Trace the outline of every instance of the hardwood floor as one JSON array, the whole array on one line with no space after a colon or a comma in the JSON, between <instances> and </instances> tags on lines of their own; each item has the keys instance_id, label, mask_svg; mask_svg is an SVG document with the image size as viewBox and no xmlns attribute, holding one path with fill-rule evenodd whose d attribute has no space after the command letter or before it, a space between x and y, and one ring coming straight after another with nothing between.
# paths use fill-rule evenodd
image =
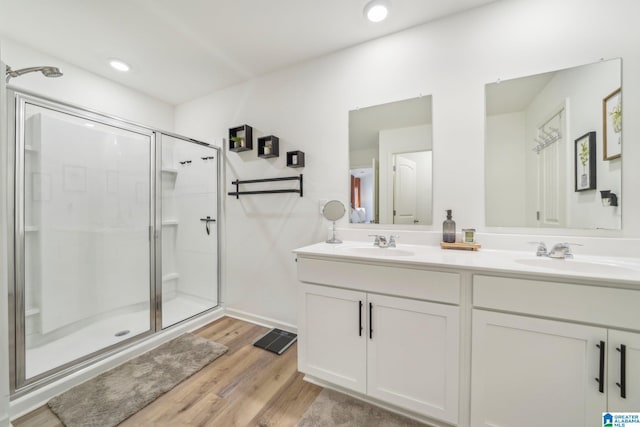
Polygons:
<instances>
[{"instance_id":1,"label":"hardwood floor","mask_svg":"<svg viewBox=\"0 0 640 427\"><path fill-rule=\"evenodd\" d=\"M196 331L196 335L224 344L229 348L228 352L122 423L122 427L153 426L216 426L220 427L241 426L294 426L322 389L318 386L302 381L302 374L297 372L297 345L295 344L280 356L252 346L252 342L269 329L235 319L225 317ZM59 427L64 426L46 405L12 422L15 427Z\"/></svg>"}]
</instances>

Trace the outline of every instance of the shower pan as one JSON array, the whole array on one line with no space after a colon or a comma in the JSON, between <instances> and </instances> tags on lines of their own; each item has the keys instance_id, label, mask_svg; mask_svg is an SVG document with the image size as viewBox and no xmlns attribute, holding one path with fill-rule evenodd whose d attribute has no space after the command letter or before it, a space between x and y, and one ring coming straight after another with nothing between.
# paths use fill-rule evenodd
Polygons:
<instances>
[{"instance_id":1,"label":"shower pan","mask_svg":"<svg viewBox=\"0 0 640 427\"><path fill-rule=\"evenodd\" d=\"M213 146L177 135L148 128L16 90L9 90L10 123L15 124L14 207L12 274L15 284L10 292L11 364L11 390L14 398L134 342L217 307L219 297L218 214L219 150Z\"/></svg>"}]
</instances>

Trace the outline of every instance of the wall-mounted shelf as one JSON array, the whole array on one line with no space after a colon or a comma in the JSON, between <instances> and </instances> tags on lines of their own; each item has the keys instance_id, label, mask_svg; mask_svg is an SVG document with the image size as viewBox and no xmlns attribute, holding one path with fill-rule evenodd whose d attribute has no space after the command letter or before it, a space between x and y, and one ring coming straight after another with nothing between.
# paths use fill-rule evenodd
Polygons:
<instances>
[{"instance_id":1,"label":"wall-mounted shelf","mask_svg":"<svg viewBox=\"0 0 640 427\"><path fill-rule=\"evenodd\" d=\"M247 180L236 180L231 183L236 186L236 192L228 192L228 195L235 196L238 200L240 195L263 194L290 193L299 193L300 197L303 197L303 176L301 173L299 176L283 177L263 179ZM280 189L268 190L246 191L239 191L239 186L245 184L284 181L289 181L291 180L295 180L299 181L299 189Z\"/></svg>"},{"instance_id":2,"label":"wall-mounted shelf","mask_svg":"<svg viewBox=\"0 0 640 427\"><path fill-rule=\"evenodd\" d=\"M167 174L171 174L176 175L178 172L178 170L173 168L163 168L162 167L161 172Z\"/></svg>"},{"instance_id":3,"label":"wall-mounted shelf","mask_svg":"<svg viewBox=\"0 0 640 427\"><path fill-rule=\"evenodd\" d=\"M298 168L305 166L305 153L301 151L289 151L286 155L286 159L287 167Z\"/></svg>"},{"instance_id":4,"label":"wall-mounted shelf","mask_svg":"<svg viewBox=\"0 0 640 427\"><path fill-rule=\"evenodd\" d=\"M162 222L162 226L177 226L178 224L178 220L163 220Z\"/></svg>"},{"instance_id":5,"label":"wall-mounted shelf","mask_svg":"<svg viewBox=\"0 0 640 427\"><path fill-rule=\"evenodd\" d=\"M258 145L258 157L263 158L270 158L279 157L279 138L275 136L271 135L269 136L261 137L257 139Z\"/></svg>"},{"instance_id":6,"label":"wall-mounted shelf","mask_svg":"<svg viewBox=\"0 0 640 427\"><path fill-rule=\"evenodd\" d=\"M247 124L229 129L229 151L236 152L248 151L253 149L253 142L252 127ZM234 141L237 137L241 141Z\"/></svg>"},{"instance_id":7,"label":"wall-mounted shelf","mask_svg":"<svg viewBox=\"0 0 640 427\"><path fill-rule=\"evenodd\" d=\"M35 226L31 226L27 225L24 227L24 231L27 232L34 232L39 231L39 227Z\"/></svg>"}]
</instances>

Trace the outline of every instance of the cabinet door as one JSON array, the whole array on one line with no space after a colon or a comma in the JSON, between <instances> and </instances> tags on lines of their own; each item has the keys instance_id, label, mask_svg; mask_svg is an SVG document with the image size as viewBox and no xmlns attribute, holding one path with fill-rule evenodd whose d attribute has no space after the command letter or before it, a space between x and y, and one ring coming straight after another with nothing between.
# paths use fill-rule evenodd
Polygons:
<instances>
[{"instance_id":1,"label":"cabinet door","mask_svg":"<svg viewBox=\"0 0 640 427\"><path fill-rule=\"evenodd\" d=\"M626 332L615 330L609 330L608 357L608 411L613 412L637 412L640 407L640 334ZM623 349L624 351L624 362L623 359Z\"/></svg>"},{"instance_id":2,"label":"cabinet door","mask_svg":"<svg viewBox=\"0 0 640 427\"><path fill-rule=\"evenodd\" d=\"M366 293L314 285L302 284L299 320L299 370L305 373L355 391L362 393L366 393L366 338L365 311Z\"/></svg>"},{"instance_id":3,"label":"cabinet door","mask_svg":"<svg viewBox=\"0 0 640 427\"><path fill-rule=\"evenodd\" d=\"M473 310L472 355L472 426L526 427L601 426L602 412L606 410L606 386L601 393L595 378L605 376L600 374L601 355L599 345L607 340L606 329L555 321L477 310Z\"/></svg>"},{"instance_id":4,"label":"cabinet door","mask_svg":"<svg viewBox=\"0 0 640 427\"><path fill-rule=\"evenodd\" d=\"M400 298L369 294L367 309L369 316L368 345L368 379L367 394L371 396L410 410L456 424L458 416L458 376L459 311L458 307Z\"/></svg>"}]
</instances>

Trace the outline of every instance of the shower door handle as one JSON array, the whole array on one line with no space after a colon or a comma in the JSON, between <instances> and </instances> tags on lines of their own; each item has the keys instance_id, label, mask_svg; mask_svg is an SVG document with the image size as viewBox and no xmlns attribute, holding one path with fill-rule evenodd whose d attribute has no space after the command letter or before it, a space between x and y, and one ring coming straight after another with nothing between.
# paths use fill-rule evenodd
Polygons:
<instances>
[{"instance_id":1,"label":"shower door handle","mask_svg":"<svg viewBox=\"0 0 640 427\"><path fill-rule=\"evenodd\" d=\"M216 219L213 219L209 216L205 217L207 218L201 218L200 221L205 221L205 227L207 235L210 235L210 228L209 223L212 222L216 222Z\"/></svg>"}]
</instances>

